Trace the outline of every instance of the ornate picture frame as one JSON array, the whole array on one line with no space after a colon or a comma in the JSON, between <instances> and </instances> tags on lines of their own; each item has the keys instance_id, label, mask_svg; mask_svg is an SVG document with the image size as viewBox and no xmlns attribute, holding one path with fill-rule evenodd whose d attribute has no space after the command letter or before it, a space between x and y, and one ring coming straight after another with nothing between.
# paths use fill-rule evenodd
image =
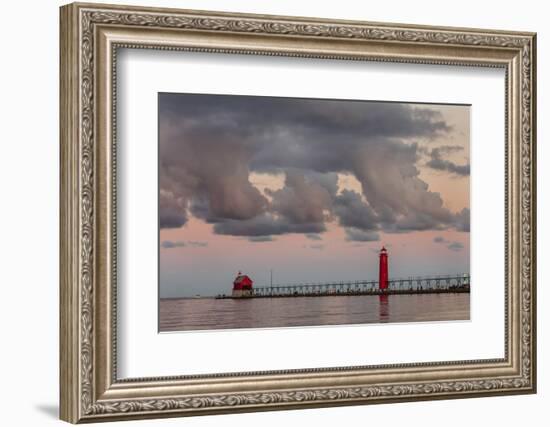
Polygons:
<instances>
[{"instance_id":1,"label":"ornate picture frame","mask_svg":"<svg viewBox=\"0 0 550 427\"><path fill-rule=\"evenodd\" d=\"M76 3L61 7L60 120L61 153L60 286L60 418L71 423L287 409L529 393L536 392L536 138L536 35L532 33L344 21ZM505 326L504 358L498 359L324 368L128 379L117 378L117 345L116 322L117 305L116 126L116 61L119 48L171 50L364 61L492 67L503 68L506 74L505 167L506 204L505 221Z\"/></svg>"}]
</instances>

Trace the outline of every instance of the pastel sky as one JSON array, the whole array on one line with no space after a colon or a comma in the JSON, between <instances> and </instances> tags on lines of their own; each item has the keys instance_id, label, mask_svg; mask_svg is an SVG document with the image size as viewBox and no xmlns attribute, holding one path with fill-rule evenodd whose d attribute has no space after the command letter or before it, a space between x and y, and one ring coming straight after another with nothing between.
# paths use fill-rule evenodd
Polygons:
<instances>
[{"instance_id":1,"label":"pastel sky","mask_svg":"<svg viewBox=\"0 0 550 427\"><path fill-rule=\"evenodd\" d=\"M229 294L236 274L239 270L253 278L256 286L269 285L271 269L274 283L287 283L376 278L378 273L378 251L384 244L389 251L390 277L469 272L470 216L469 106L243 96L160 93L159 98L159 162L160 294L161 298Z\"/></svg>"}]
</instances>

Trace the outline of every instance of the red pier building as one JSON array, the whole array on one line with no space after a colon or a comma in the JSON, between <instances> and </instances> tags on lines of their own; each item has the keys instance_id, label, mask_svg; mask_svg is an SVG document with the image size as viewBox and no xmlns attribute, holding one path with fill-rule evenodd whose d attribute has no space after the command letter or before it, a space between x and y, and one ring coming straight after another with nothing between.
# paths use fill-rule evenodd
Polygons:
<instances>
[{"instance_id":1,"label":"red pier building","mask_svg":"<svg viewBox=\"0 0 550 427\"><path fill-rule=\"evenodd\" d=\"M246 297L252 295L252 290L253 282L251 278L247 275L242 274L239 270L239 272L233 283L232 297Z\"/></svg>"},{"instance_id":2,"label":"red pier building","mask_svg":"<svg viewBox=\"0 0 550 427\"><path fill-rule=\"evenodd\" d=\"M379 289L383 290L388 288L389 275L388 272L388 254L386 248L382 246L379 256Z\"/></svg>"}]
</instances>

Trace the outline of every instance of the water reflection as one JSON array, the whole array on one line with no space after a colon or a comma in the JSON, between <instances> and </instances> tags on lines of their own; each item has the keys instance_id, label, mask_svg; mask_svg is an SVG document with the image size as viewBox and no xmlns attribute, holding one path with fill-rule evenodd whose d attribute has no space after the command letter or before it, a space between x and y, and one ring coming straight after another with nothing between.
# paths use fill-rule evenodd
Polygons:
<instances>
[{"instance_id":1,"label":"water reflection","mask_svg":"<svg viewBox=\"0 0 550 427\"><path fill-rule=\"evenodd\" d=\"M446 320L462 320L469 319L469 294L456 294L387 295L375 296L339 296L272 298L260 298L239 300L206 298L192 299L161 299L160 304L160 331L198 330L300 326L354 324Z\"/></svg>"},{"instance_id":2,"label":"water reflection","mask_svg":"<svg viewBox=\"0 0 550 427\"><path fill-rule=\"evenodd\" d=\"M387 295L380 295L379 298L379 321L383 323L388 322L389 320L389 296Z\"/></svg>"}]
</instances>

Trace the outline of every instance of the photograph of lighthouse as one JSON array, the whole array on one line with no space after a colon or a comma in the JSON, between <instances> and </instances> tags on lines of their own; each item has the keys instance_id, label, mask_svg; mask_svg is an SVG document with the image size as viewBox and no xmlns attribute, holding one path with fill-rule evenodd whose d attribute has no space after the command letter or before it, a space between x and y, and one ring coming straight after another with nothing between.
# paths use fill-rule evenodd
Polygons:
<instances>
[{"instance_id":1,"label":"photograph of lighthouse","mask_svg":"<svg viewBox=\"0 0 550 427\"><path fill-rule=\"evenodd\" d=\"M470 105L179 93L158 93L159 147L159 332L344 325L397 322L453 321L470 319Z\"/></svg>"}]
</instances>

